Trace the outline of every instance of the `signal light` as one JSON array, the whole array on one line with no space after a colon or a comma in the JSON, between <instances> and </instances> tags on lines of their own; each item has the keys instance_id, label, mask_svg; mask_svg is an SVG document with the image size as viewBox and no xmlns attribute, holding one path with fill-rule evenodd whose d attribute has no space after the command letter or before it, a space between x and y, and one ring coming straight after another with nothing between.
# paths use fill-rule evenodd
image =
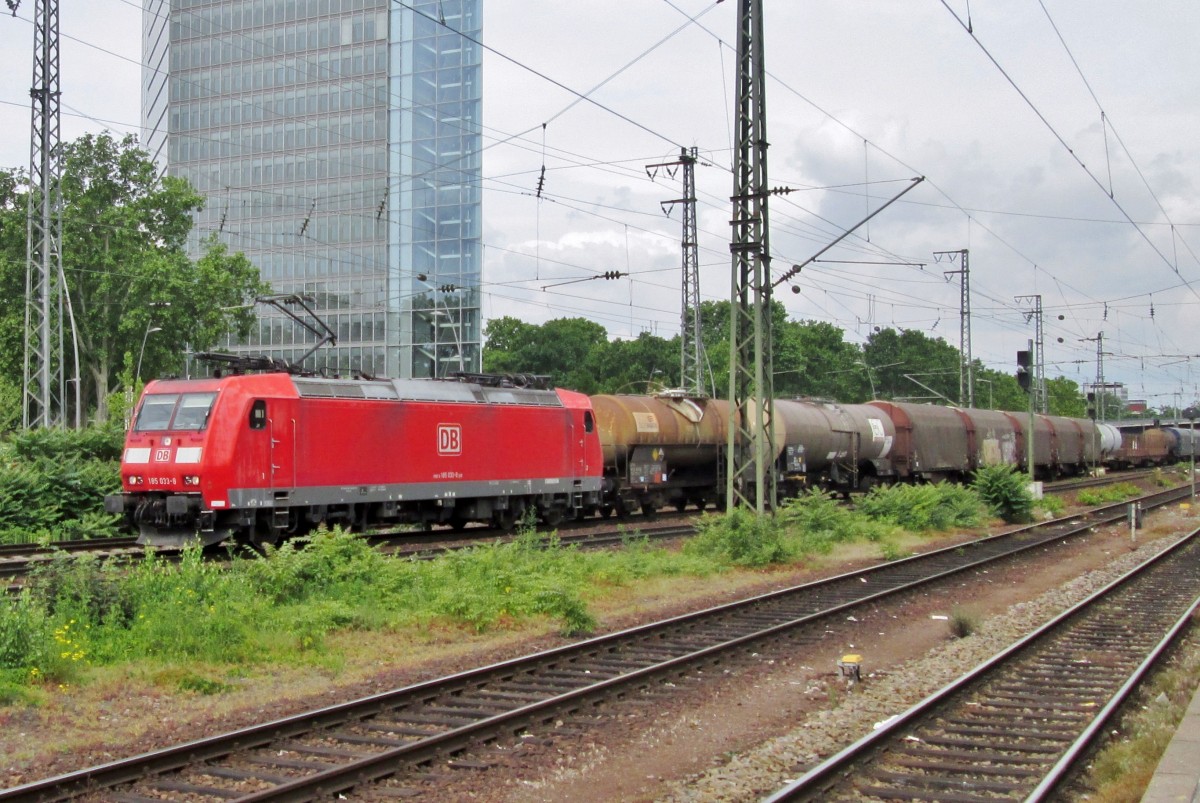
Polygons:
<instances>
[{"instance_id":1,"label":"signal light","mask_svg":"<svg viewBox=\"0 0 1200 803\"><path fill-rule=\"evenodd\" d=\"M1017 353L1017 369L1016 378L1021 388L1027 392L1032 388L1032 352L1028 350L1019 350Z\"/></svg>"}]
</instances>

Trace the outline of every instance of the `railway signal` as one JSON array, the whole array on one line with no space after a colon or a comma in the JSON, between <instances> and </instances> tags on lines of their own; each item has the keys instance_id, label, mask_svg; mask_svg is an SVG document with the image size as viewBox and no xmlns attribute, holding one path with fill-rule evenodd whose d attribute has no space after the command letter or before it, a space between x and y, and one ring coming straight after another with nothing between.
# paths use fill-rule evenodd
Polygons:
<instances>
[{"instance_id":1,"label":"railway signal","mask_svg":"<svg viewBox=\"0 0 1200 803\"><path fill-rule=\"evenodd\" d=\"M1025 392L1030 392L1032 388L1032 353L1028 350L1019 350L1017 353L1017 372L1016 377L1019 385Z\"/></svg>"}]
</instances>

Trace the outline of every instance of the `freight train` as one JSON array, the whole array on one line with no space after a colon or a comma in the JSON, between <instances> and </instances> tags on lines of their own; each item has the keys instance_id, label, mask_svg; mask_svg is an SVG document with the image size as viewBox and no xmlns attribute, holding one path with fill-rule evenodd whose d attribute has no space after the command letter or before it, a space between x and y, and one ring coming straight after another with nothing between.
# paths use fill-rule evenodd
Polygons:
<instances>
[{"instance_id":1,"label":"freight train","mask_svg":"<svg viewBox=\"0 0 1200 803\"><path fill-rule=\"evenodd\" d=\"M231 538L261 546L326 523L358 528L389 524L465 526L476 521L506 528L528 514L552 526L568 518L722 504L730 408L726 401L671 392L654 395L588 395L544 386L530 377L459 374L446 379L343 379L308 376L277 369L150 382L144 390L128 432L121 466L122 492L105 498L106 510L120 515L150 545L214 544ZM866 490L878 483L959 480L983 466L1006 463L1024 471L1030 418L1023 414L883 401L855 404L780 399L773 405L773 467L782 495L816 487L845 492ZM1038 415L1032 428L1034 470L1042 478L1078 474L1114 458L1129 464L1166 460L1189 432L1182 430L1124 445L1116 428L1089 420Z\"/></svg>"}]
</instances>

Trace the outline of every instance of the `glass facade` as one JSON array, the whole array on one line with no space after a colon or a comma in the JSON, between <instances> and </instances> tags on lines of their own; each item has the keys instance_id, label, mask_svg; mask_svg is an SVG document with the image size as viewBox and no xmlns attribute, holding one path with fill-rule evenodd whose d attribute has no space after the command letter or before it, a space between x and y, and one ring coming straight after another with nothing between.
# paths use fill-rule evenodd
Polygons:
<instances>
[{"instance_id":1,"label":"glass facade","mask_svg":"<svg viewBox=\"0 0 1200 803\"><path fill-rule=\"evenodd\" d=\"M338 336L338 345L318 350L305 365L313 370L345 374L355 371L397 377L444 375L450 370L480 370L480 96L481 54L479 49L481 0L431 0L405 8L384 0L145 0L143 109L149 150L170 174L186 177L208 198L189 243L196 254L203 239L214 234L253 261L275 293L303 293ZM314 338L289 319L264 312L247 341L228 344L230 350L295 360L307 350Z\"/></svg>"}]
</instances>

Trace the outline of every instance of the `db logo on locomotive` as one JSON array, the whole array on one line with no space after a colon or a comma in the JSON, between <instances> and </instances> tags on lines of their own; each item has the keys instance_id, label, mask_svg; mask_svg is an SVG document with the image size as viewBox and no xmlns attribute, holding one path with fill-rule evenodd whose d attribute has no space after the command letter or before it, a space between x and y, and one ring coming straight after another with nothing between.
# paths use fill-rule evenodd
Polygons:
<instances>
[{"instance_id":1,"label":"db logo on locomotive","mask_svg":"<svg viewBox=\"0 0 1200 803\"><path fill-rule=\"evenodd\" d=\"M460 455L462 451L461 427L456 424L439 424L437 429L438 455L453 456Z\"/></svg>"}]
</instances>

